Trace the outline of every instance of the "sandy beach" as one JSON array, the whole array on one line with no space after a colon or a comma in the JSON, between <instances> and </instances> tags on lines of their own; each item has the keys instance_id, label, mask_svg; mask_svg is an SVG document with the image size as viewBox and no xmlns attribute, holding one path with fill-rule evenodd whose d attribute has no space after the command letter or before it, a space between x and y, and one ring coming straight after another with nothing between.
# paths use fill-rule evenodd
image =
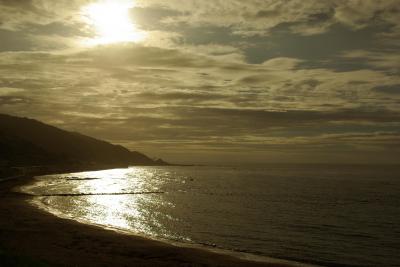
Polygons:
<instances>
[{"instance_id":1,"label":"sandy beach","mask_svg":"<svg viewBox=\"0 0 400 267\"><path fill-rule=\"evenodd\" d=\"M57 217L35 208L27 202L33 197L12 190L17 187L30 182L33 178L25 177L7 181L0 182L0 260L1 266L49 266L291 266L290 264L273 262L261 262L247 261L230 256L211 252L206 250L174 246L166 243L148 239L142 237L124 234L94 226L82 224L74 221Z\"/></svg>"}]
</instances>

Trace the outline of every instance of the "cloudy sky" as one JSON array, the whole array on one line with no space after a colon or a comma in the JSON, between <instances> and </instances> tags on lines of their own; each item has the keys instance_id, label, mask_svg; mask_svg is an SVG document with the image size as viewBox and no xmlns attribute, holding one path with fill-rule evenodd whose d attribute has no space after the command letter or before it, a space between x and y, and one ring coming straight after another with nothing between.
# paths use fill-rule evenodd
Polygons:
<instances>
[{"instance_id":1,"label":"cloudy sky","mask_svg":"<svg viewBox=\"0 0 400 267\"><path fill-rule=\"evenodd\" d=\"M113 0L0 0L0 113L31 117L67 130L76 131L174 162L326 162L395 163L400 156L400 0Z\"/></svg>"}]
</instances>

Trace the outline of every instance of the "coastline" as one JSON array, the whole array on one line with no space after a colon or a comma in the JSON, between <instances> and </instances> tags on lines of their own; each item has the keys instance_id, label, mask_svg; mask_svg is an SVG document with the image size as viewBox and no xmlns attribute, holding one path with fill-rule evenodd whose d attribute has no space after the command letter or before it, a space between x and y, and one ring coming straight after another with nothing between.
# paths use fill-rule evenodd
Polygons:
<instances>
[{"instance_id":1,"label":"coastline","mask_svg":"<svg viewBox=\"0 0 400 267\"><path fill-rule=\"evenodd\" d=\"M28 259L40 263L44 263L44 266L192 266L293 266L305 265L299 263L293 263L278 260L269 262L252 261L235 257L230 255L213 252L209 250L191 247L177 246L139 236L130 235L93 225L83 224L73 220L58 217L33 206L28 203L34 197L12 190L33 181L33 177L23 177L11 180L1 181L0 187L0 260L6 258ZM40 264L27 265L35 266Z\"/></svg>"}]
</instances>

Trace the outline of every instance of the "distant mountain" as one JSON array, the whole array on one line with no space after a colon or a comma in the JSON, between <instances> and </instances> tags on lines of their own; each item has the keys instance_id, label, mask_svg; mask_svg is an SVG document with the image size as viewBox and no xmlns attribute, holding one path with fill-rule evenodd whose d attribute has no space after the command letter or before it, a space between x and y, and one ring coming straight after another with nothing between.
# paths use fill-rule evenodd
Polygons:
<instances>
[{"instance_id":1,"label":"distant mountain","mask_svg":"<svg viewBox=\"0 0 400 267\"><path fill-rule=\"evenodd\" d=\"M122 146L113 144L87 136L78 133L66 131L43 123L36 120L0 114L0 161L9 165L19 166L36 165L64 165L73 164L82 166L86 164L95 165L164 165L168 164L161 160L153 160L141 153L134 151L130 151Z\"/></svg>"}]
</instances>

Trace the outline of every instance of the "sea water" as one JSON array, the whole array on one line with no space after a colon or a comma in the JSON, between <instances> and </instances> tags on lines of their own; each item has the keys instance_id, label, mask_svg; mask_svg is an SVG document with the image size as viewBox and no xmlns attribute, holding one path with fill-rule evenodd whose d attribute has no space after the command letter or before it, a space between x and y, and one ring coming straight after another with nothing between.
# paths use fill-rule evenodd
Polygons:
<instances>
[{"instance_id":1,"label":"sea water","mask_svg":"<svg viewBox=\"0 0 400 267\"><path fill-rule=\"evenodd\" d=\"M268 165L252 167L170 166L162 167L133 167L122 169L52 175L37 177L34 184L22 189L36 196L35 200L51 212L66 217L90 223L111 227L154 238L244 252L252 254L330 266L400 266L400 166L331 165Z\"/></svg>"}]
</instances>

